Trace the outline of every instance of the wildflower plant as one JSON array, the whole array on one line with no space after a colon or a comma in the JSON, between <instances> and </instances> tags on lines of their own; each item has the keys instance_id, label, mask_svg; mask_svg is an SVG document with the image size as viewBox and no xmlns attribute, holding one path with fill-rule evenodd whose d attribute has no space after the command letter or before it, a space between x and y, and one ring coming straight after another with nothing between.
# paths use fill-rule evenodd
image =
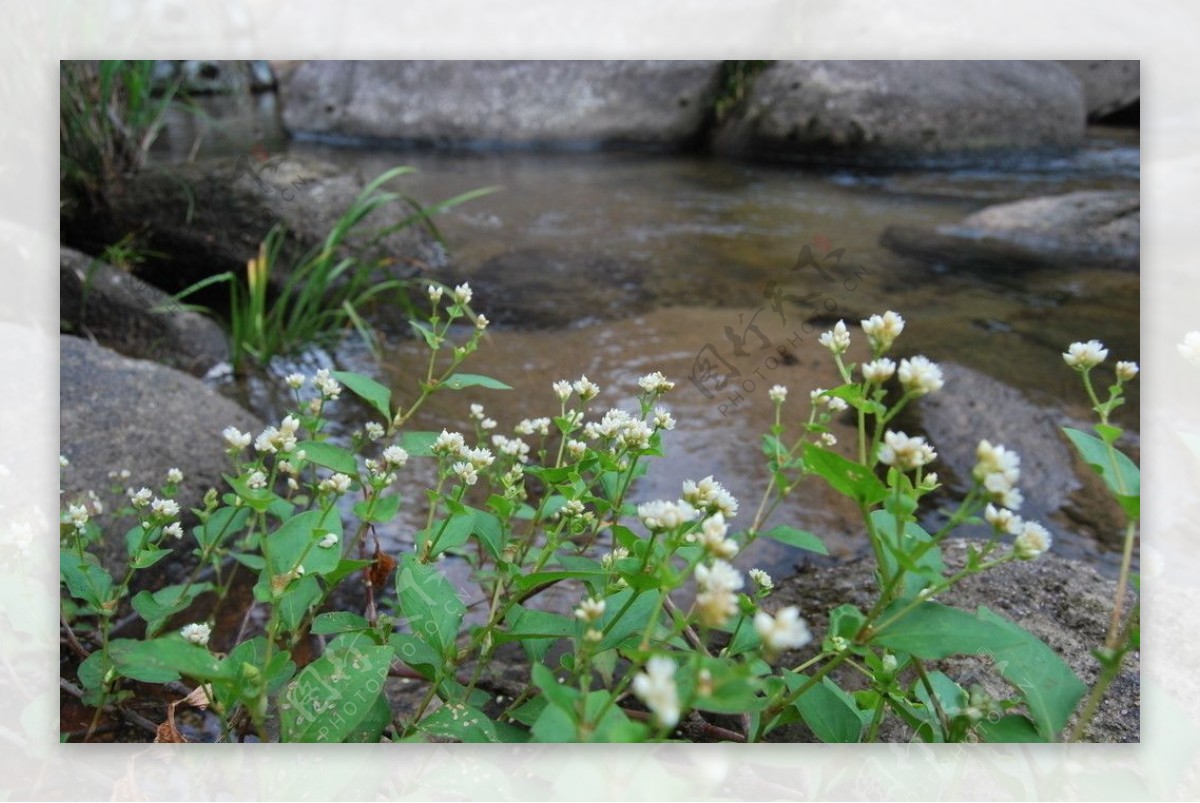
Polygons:
<instances>
[{"instance_id":1,"label":"wildflower plant","mask_svg":"<svg viewBox=\"0 0 1200 803\"><path fill-rule=\"evenodd\" d=\"M77 675L86 703L100 708L125 701L133 682L168 684L184 679L205 694L229 738L293 741L648 741L690 735L759 742L783 726L802 721L822 741L875 740L886 716L898 717L922 740L1057 740L1086 689L1060 657L1017 625L988 610L960 611L934 599L965 578L1007 562L1035 559L1051 546L1048 529L1020 518L1019 457L1001 445L979 442L972 487L941 529L929 533L916 514L937 487L935 446L893 427L902 408L943 385L941 369L921 356L895 362L887 356L906 323L894 311L862 321L870 353L862 368L849 361L855 339L843 321L824 338L844 383L807 396L808 416L794 423L787 387L770 390L776 421L762 441L771 479L754 509L747 509L713 476L688 479L676 497L631 503L633 486L663 454L663 433L676 425L666 403L675 384L657 371L640 379L632 406L605 408L600 387L585 376L553 382L531 418L501 423L473 404L463 431L414 430L414 415L431 397L471 387L508 391L500 380L459 370L478 347L488 323L471 309L472 289L428 284L429 314L412 325L430 352L425 370L405 397L360 374L336 371L287 378L296 409L258 435L227 428L228 490L209 492L190 532L179 541L175 487L130 492L129 570L117 581L91 553L101 534L87 506L72 500L62 517L64 631L83 659ZM825 482L857 503L876 564L877 595L867 611L845 604L829 612L826 631L815 633L802 606L775 603L776 584L764 570L738 568L738 556L760 537L823 554L819 536L784 524L766 525L781 501L810 481ZM986 652L1015 693L1002 701L962 687L932 665L943 657ZM196 567L186 582L128 596L131 576L183 548L195 555ZM231 629L217 613L228 604L234 564L256 573L252 596L263 625ZM374 416L346 446L327 437L326 409L348 393L363 400ZM373 530L423 498L423 525L395 558L381 551ZM522 693L496 703L494 667L506 645L518 645L528 668ZM987 522L991 536L970 546L965 567L949 571L940 553L943 540L961 524ZM384 688L395 674L424 684L415 708L393 712ZM472 615L446 569L446 556L466 563L481 593ZM435 471L425 496L402 492L411 462L426 461ZM365 602L357 611L327 609L335 588L359 583ZM857 418L857 442L839 447L828 426L841 413ZM575 599L562 613L539 609L538 596L553 587L568 588ZM899 373L899 395L893 398L885 383Z\"/></svg>"}]
</instances>

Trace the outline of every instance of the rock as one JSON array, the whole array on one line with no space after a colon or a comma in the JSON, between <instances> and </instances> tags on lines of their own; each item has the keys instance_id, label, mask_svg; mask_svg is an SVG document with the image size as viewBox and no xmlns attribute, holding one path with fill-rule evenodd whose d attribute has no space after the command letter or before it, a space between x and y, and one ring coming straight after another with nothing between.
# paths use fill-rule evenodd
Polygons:
<instances>
[{"instance_id":1,"label":"rock","mask_svg":"<svg viewBox=\"0 0 1200 803\"><path fill-rule=\"evenodd\" d=\"M367 182L328 163L289 157L255 154L232 158L220 158L159 170L146 170L129 180L121 194L113 198L107 216L71 217L61 221L64 240L79 250L97 252L133 231L144 232L144 250L169 255L163 260L148 259L138 272L140 278L174 293L204 278L229 270L241 275L272 226L282 223L290 232L292 246L284 255L293 258L322 242ZM367 254L387 258L389 276L409 276L446 262L445 250L425 228L411 226L383 237ZM365 244L371 234L406 217L412 210L396 201L373 212L350 242ZM402 186L402 177L388 185L389 189Z\"/></svg>"},{"instance_id":2,"label":"rock","mask_svg":"<svg viewBox=\"0 0 1200 803\"><path fill-rule=\"evenodd\" d=\"M933 228L889 226L880 242L895 252L952 268L991 271L1049 267L1080 268L1086 267L1138 271L1140 263L1140 200L1137 191L1080 191L1058 196L1040 197L986 207L954 225Z\"/></svg>"},{"instance_id":3,"label":"rock","mask_svg":"<svg viewBox=\"0 0 1200 803\"><path fill-rule=\"evenodd\" d=\"M296 133L341 138L365 138L440 145L539 146L563 147L617 143L678 145L698 137L711 109L718 87L719 61L309 61L290 72L280 83L285 127Z\"/></svg>"},{"instance_id":4,"label":"rock","mask_svg":"<svg viewBox=\"0 0 1200 803\"><path fill-rule=\"evenodd\" d=\"M107 347L127 356L156 361L198 376L229 358L225 337L217 324L202 315L182 309L167 294L132 275L66 247L62 247L60 263L60 317L64 326L74 333L87 335Z\"/></svg>"},{"instance_id":5,"label":"rock","mask_svg":"<svg viewBox=\"0 0 1200 803\"><path fill-rule=\"evenodd\" d=\"M714 144L718 150L732 154L782 156L808 161L901 163L932 158L968 157L1015 151L1071 149L1081 143L1086 118L1080 82L1064 67L1052 61L780 61L757 77L746 99L719 130Z\"/></svg>"},{"instance_id":6,"label":"rock","mask_svg":"<svg viewBox=\"0 0 1200 803\"><path fill-rule=\"evenodd\" d=\"M221 433L228 425L256 434L264 427L254 416L185 373L151 362L131 359L80 338L62 336L60 356L60 452L71 461L63 476L64 501L93 489L105 505L103 559L109 568L125 565L123 536L132 520L115 521L111 514L126 502L110 486L161 488L169 468L178 467L185 476L176 500L185 512L182 518L186 530L195 522L187 509L200 506L204 493L211 487L224 488L222 473L231 470ZM109 478L109 471L130 470L130 476L123 480Z\"/></svg>"},{"instance_id":7,"label":"rock","mask_svg":"<svg viewBox=\"0 0 1200 803\"><path fill-rule=\"evenodd\" d=\"M269 91L275 87L275 79L269 63L265 61L176 60L178 61L155 61L151 78L157 91L166 90L179 81L181 91L189 95L228 94Z\"/></svg>"},{"instance_id":8,"label":"rock","mask_svg":"<svg viewBox=\"0 0 1200 803\"><path fill-rule=\"evenodd\" d=\"M1080 80L1083 86L1088 119L1092 121L1101 121L1139 104L1140 98L1140 62L1135 60L1112 60L1100 61L1067 60L1059 62Z\"/></svg>"},{"instance_id":9,"label":"rock","mask_svg":"<svg viewBox=\"0 0 1200 803\"><path fill-rule=\"evenodd\" d=\"M518 249L504 252L485 261L476 269L461 278L456 274L442 281L453 286L464 279L470 282L477 300L474 307L495 322L526 329L578 327L593 321L632 315L648 310L652 297L643 286L644 273L636 265L603 255L577 254L536 249Z\"/></svg>"},{"instance_id":10,"label":"rock","mask_svg":"<svg viewBox=\"0 0 1200 803\"><path fill-rule=\"evenodd\" d=\"M937 598L936 602L972 611L981 605L1013 621L1049 645L1090 688L1100 668L1090 652L1103 644L1112 608L1116 584L1084 564L1048 554L1034 561L1009 563L970 578ZM791 666L812 656L827 630L829 610L848 603L867 611L874 600L874 560L866 559L831 567L804 566L798 574L783 581L769 599L774 608L797 604L814 633L814 644L783 658ZM1140 741L1140 654L1135 652L1126 657L1122 669L1085 734L1085 742L1127 743ZM965 688L979 682L993 698L1003 699L1011 696L1013 689L999 677L995 664L986 655L952 656L932 664ZM964 566L967 540L951 538L943 544L943 555L950 571ZM903 743L913 741L912 730L893 717L881 728L880 741ZM814 741L804 726L789 726L777 735L779 741ZM856 673L845 672L837 679L849 689L862 684ZM1137 602L1131 592L1126 604Z\"/></svg>"}]
</instances>

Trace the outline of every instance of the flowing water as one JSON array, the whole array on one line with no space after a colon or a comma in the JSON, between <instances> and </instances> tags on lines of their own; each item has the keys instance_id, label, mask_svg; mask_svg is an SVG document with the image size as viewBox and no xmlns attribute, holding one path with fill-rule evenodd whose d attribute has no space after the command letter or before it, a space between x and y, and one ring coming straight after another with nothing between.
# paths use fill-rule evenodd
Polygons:
<instances>
[{"instance_id":1,"label":"flowing water","mask_svg":"<svg viewBox=\"0 0 1200 803\"><path fill-rule=\"evenodd\" d=\"M613 153L449 153L339 148L293 141L290 153L338 163L368 179L397 164L415 165L421 172L404 180L404 192L429 204L484 185L501 188L436 219L451 253L453 272L435 278L471 282L480 308L495 322L467 370L500 378L515 390L443 393L415 424L420 429L468 429L468 404L480 401L505 433L521 418L557 414L551 382L585 374L604 389L596 405L631 407L638 376L658 369L679 384L666 399L679 425L663 438L667 457L655 460L633 501L678 497L682 481L712 474L740 498L742 511L734 524L748 525L767 479L760 438L773 421L767 389L778 382L792 389L785 410L794 422L807 415L808 390L837 384L836 372L816 336L842 317L851 325L873 313L896 309L908 322L898 352L966 366L1017 388L1035 403L1078 424L1090 418L1077 378L1059 355L1072 340L1101 339L1118 359L1138 358L1139 286L1136 274L1086 270L1045 270L982 276L900 258L878 245L887 226L951 224L987 204L1083 189L1138 187L1137 131L1096 130L1084 150L1070 159L1017 161L1003 169L872 173L814 170L671 154ZM770 521L812 530L838 559L861 553L867 545L853 508L811 480L784 503ZM350 343L334 357L341 366L386 378L399 398L410 398L426 356L415 340L392 337L381 365ZM1086 558L1111 575L1117 546L1051 519L1056 551ZM759 541L737 562L787 574L799 555ZM389 543L406 543L423 523L423 495L416 491L406 513L379 534ZM1139 408L1136 382L1117 422L1136 432ZM404 473L414 488L428 487L433 470L414 459ZM960 443L938 443L938 449L971 452L985 430ZM853 443L852 426L835 423L842 449ZM862 358L861 333L850 358ZM1031 518L1055 511L1025 510Z\"/></svg>"}]
</instances>

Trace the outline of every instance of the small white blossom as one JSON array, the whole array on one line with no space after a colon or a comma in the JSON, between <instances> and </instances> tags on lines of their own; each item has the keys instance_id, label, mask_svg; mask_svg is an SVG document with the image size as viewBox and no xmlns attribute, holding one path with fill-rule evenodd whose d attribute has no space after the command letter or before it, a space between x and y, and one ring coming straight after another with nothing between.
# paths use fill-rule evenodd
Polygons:
<instances>
[{"instance_id":1,"label":"small white blossom","mask_svg":"<svg viewBox=\"0 0 1200 803\"><path fill-rule=\"evenodd\" d=\"M409 455L405 449L396 445L393 445L383 449L382 456L385 462L390 466L399 468L405 465L409 457Z\"/></svg>"},{"instance_id":2,"label":"small white blossom","mask_svg":"<svg viewBox=\"0 0 1200 803\"><path fill-rule=\"evenodd\" d=\"M169 468L166 474L167 483L177 484L183 481L183 474L181 470L177 468Z\"/></svg>"},{"instance_id":3,"label":"small white blossom","mask_svg":"<svg viewBox=\"0 0 1200 803\"><path fill-rule=\"evenodd\" d=\"M865 320L861 321L862 329L867 336L874 350L878 353L886 352L893 344L896 339L903 330L905 323L903 317L892 311L887 311L881 316L876 314Z\"/></svg>"},{"instance_id":4,"label":"small white blossom","mask_svg":"<svg viewBox=\"0 0 1200 803\"><path fill-rule=\"evenodd\" d=\"M267 476L262 470L256 470L251 473L247 479L246 484L248 488L256 490L265 488L267 484Z\"/></svg>"},{"instance_id":5,"label":"small white blossom","mask_svg":"<svg viewBox=\"0 0 1200 803\"><path fill-rule=\"evenodd\" d=\"M697 541L708 553L718 558L729 559L733 558L738 552L738 544L733 540L725 537L728 530L723 514L718 512L703 522Z\"/></svg>"},{"instance_id":6,"label":"small white blossom","mask_svg":"<svg viewBox=\"0 0 1200 803\"><path fill-rule=\"evenodd\" d=\"M573 384L574 391L580 396L581 401L585 402L595 397L600 391L600 387L587 378L585 374Z\"/></svg>"},{"instance_id":7,"label":"small white blossom","mask_svg":"<svg viewBox=\"0 0 1200 803\"><path fill-rule=\"evenodd\" d=\"M464 436L460 433L456 432L449 432L443 428L442 433L438 436L431 448L432 453L440 455L461 456L466 449Z\"/></svg>"},{"instance_id":8,"label":"small white blossom","mask_svg":"<svg viewBox=\"0 0 1200 803\"><path fill-rule=\"evenodd\" d=\"M470 463L466 462L457 462L452 467L452 471L458 476L461 481L467 485L474 485L478 479L477 469Z\"/></svg>"},{"instance_id":9,"label":"small white blossom","mask_svg":"<svg viewBox=\"0 0 1200 803\"><path fill-rule=\"evenodd\" d=\"M1024 560L1033 560L1049 549L1052 541L1050 534L1045 527L1035 522L1025 522L1021 532L1014 541L1013 547L1017 558Z\"/></svg>"},{"instance_id":10,"label":"small white blossom","mask_svg":"<svg viewBox=\"0 0 1200 803\"><path fill-rule=\"evenodd\" d=\"M471 403L469 415L473 420L482 420L485 414L483 405L478 403Z\"/></svg>"},{"instance_id":11,"label":"small white blossom","mask_svg":"<svg viewBox=\"0 0 1200 803\"><path fill-rule=\"evenodd\" d=\"M623 547L616 547L613 551L604 555L601 559L601 564L603 568L608 569L612 568L616 561L629 557L629 551Z\"/></svg>"},{"instance_id":12,"label":"small white blossom","mask_svg":"<svg viewBox=\"0 0 1200 803\"><path fill-rule=\"evenodd\" d=\"M839 320L832 330L823 333L819 336L818 341L821 345L829 349L834 355L839 355L845 352L850 346L850 334L843 320Z\"/></svg>"},{"instance_id":13,"label":"small white blossom","mask_svg":"<svg viewBox=\"0 0 1200 803\"><path fill-rule=\"evenodd\" d=\"M582 621L590 623L598 621L603 615L605 611L606 604L603 599L598 600L590 598L585 598L575 610L575 616Z\"/></svg>"},{"instance_id":14,"label":"small white blossom","mask_svg":"<svg viewBox=\"0 0 1200 803\"><path fill-rule=\"evenodd\" d=\"M775 403L781 403L785 401L788 391L787 387L777 384L772 387L768 392L768 396L771 401Z\"/></svg>"},{"instance_id":15,"label":"small white blossom","mask_svg":"<svg viewBox=\"0 0 1200 803\"><path fill-rule=\"evenodd\" d=\"M898 371L900 381L904 389L916 395L924 395L940 390L944 384L942 372L939 366L923 356L919 356L909 359L902 359Z\"/></svg>"},{"instance_id":16,"label":"small white blossom","mask_svg":"<svg viewBox=\"0 0 1200 803\"><path fill-rule=\"evenodd\" d=\"M657 656L646 662L645 671L635 676L631 687L633 692L650 710L663 727L672 728L678 723L681 711L675 681L676 663L668 658Z\"/></svg>"},{"instance_id":17,"label":"small white blossom","mask_svg":"<svg viewBox=\"0 0 1200 803\"><path fill-rule=\"evenodd\" d=\"M495 457L491 450L483 446L465 449L462 454L476 470L481 470L490 466L494 462Z\"/></svg>"},{"instance_id":18,"label":"small white blossom","mask_svg":"<svg viewBox=\"0 0 1200 803\"><path fill-rule=\"evenodd\" d=\"M342 386L335 379L331 377L328 369L320 369L312 379L312 383L324 399L335 400L340 396Z\"/></svg>"},{"instance_id":19,"label":"small white blossom","mask_svg":"<svg viewBox=\"0 0 1200 803\"><path fill-rule=\"evenodd\" d=\"M184 626L180 631L180 635L186 640L194 644L201 646L207 646L211 635L211 627L205 623L193 623Z\"/></svg>"},{"instance_id":20,"label":"small white blossom","mask_svg":"<svg viewBox=\"0 0 1200 803\"><path fill-rule=\"evenodd\" d=\"M862 371L864 379L870 384L881 384L891 378L896 370L896 364L891 359L882 357L862 365Z\"/></svg>"},{"instance_id":21,"label":"small white blossom","mask_svg":"<svg viewBox=\"0 0 1200 803\"><path fill-rule=\"evenodd\" d=\"M468 283L463 283L454 288L453 295L455 300L458 304L465 305L469 304L473 296L472 291Z\"/></svg>"},{"instance_id":22,"label":"small white blossom","mask_svg":"<svg viewBox=\"0 0 1200 803\"><path fill-rule=\"evenodd\" d=\"M1012 511L1006 508L997 508L989 503L985 509L985 519L997 533L1017 534L1021 531L1024 521Z\"/></svg>"},{"instance_id":23,"label":"small white blossom","mask_svg":"<svg viewBox=\"0 0 1200 803\"><path fill-rule=\"evenodd\" d=\"M68 516L76 530L80 531L84 530L89 519L89 515L85 506L79 505L69 505L67 510Z\"/></svg>"},{"instance_id":24,"label":"small white blossom","mask_svg":"<svg viewBox=\"0 0 1200 803\"><path fill-rule=\"evenodd\" d=\"M318 547L325 549L329 549L337 545L339 541L339 537L334 533L327 533L318 543Z\"/></svg>"},{"instance_id":25,"label":"small white blossom","mask_svg":"<svg viewBox=\"0 0 1200 803\"><path fill-rule=\"evenodd\" d=\"M477 330L482 331L486 329L490 322L486 316L482 314L478 314L475 318L475 326Z\"/></svg>"},{"instance_id":26,"label":"small white blossom","mask_svg":"<svg viewBox=\"0 0 1200 803\"><path fill-rule=\"evenodd\" d=\"M799 609L795 606L788 606L779 611L774 617L762 610L756 612L754 618L754 626L768 653L777 653L789 649L797 649L809 643L812 637L806 622L800 616Z\"/></svg>"},{"instance_id":27,"label":"small white blossom","mask_svg":"<svg viewBox=\"0 0 1200 803\"><path fill-rule=\"evenodd\" d=\"M825 397L828 408L833 412L842 412L848 409L848 404L844 398L832 396Z\"/></svg>"},{"instance_id":28,"label":"small white blossom","mask_svg":"<svg viewBox=\"0 0 1200 803\"><path fill-rule=\"evenodd\" d=\"M697 482L688 480L682 484L683 498L696 507L710 513L720 511L726 519L734 518L738 510L738 502L722 485L710 475Z\"/></svg>"},{"instance_id":29,"label":"small white blossom","mask_svg":"<svg viewBox=\"0 0 1200 803\"><path fill-rule=\"evenodd\" d=\"M889 430L885 433L884 442L879 448L878 458L882 464L896 467L903 471L911 470L926 465L936 459L936 453L930 445L926 443L924 438L920 436L908 436L902 432L894 432Z\"/></svg>"},{"instance_id":30,"label":"small white blossom","mask_svg":"<svg viewBox=\"0 0 1200 803\"><path fill-rule=\"evenodd\" d=\"M724 560L716 559L710 567L700 563L695 569L695 576L699 590L695 602L695 611L698 619L704 626L715 627L723 625L729 618L738 612L736 591L743 587L744 580L735 568Z\"/></svg>"},{"instance_id":31,"label":"small white blossom","mask_svg":"<svg viewBox=\"0 0 1200 803\"><path fill-rule=\"evenodd\" d=\"M60 468L65 468L69 466L69 460L64 456L60 454L59 459Z\"/></svg>"},{"instance_id":32,"label":"small white blossom","mask_svg":"<svg viewBox=\"0 0 1200 803\"><path fill-rule=\"evenodd\" d=\"M761 591L771 591L774 587L774 582L770 575L764 570L757 568L752 568L747 572L750 578Z\"/></svg>"},{"instance_id":33,"label":"small white blossom","mask_svg":"<svg viewBox=\"0 0 1200 803\"><path fill-rule=\"evenodd\" d=\"M1103 362L1107 356L1108 352L1100 342L1093 339L1085 343L1081 342L1072 343L1069 347L1068 351L1063 353L1063 358L1067 365L1078 370L1087 370Z\"/></svg>"},{"instance_id":34,"label":"small white blossom","mask_svg":"<svg viewBox=\"0 0 1200 803\"><path fill-rule=\"evenodd\" d=\"M431 302L436 306L440 301L443 295L444 289L442 286L438 285L430 284L427 289L428 295Z\"/></svg>"},{"instance_id":35,"label":"small white blossom","mask_svg":"<svg viewBox=\"0 0 1200 803\"><path fill-rule=\"evenodd\" d=\"M288 375L285 379L285 383L291 388L297 390L301 388L307 379L304 374L296 372Z\"/></svg>"},{"instance_id":36,"label":"small white blossom","mask_svg":"<svg viewBox=\"0 0 1200 803\"><path fill-rule=\"evenodd\" d=\"M676 422L670 412L664 408L660 407L656 407L654 411L654 417L653 419L655 428L669 431L674 429Z\"/></svg>"},{"instance_id":37,"label":"small white blossom","mask_svg":"<svg viewBox=\"0 0 1200 803\"><path fill-rule=\"evenodd\" d=\"M377 422L371 421L364 424L364 429L369 440L376 441L383 437L385 433L384 427Z\"/></svg>"},{"instance_id":38,"label":"small white blossom","mask_svg":"<svg viewBox=\"0 0 1200 803\"><path fill-rule=\"evenodd\" d=\"M249 433L243 433L234 427L228 427L223 430L222 434L229 447L238 450L243 449L251 443L252 437Z\"/></svg>"},{"instance_id":39,"label":"small white blossom","mask_svg":"<svg viewBox=\"0 0 1200 803\"><path fill-rule=\"evenodd\" d=\"M637 511L639 517L647 528L654 531L675 529L683 524L694 520L698 514L696 510L691 505L684 501L672 502L659 500L645 503L638 506Z\"/></svg>"},{"instance_id":40,"label":"small white blossom","mask_svg":"<svg viewBox=\"0 0 1200 803\"><path fill-rule=\"evenodd\" d=\"M173 500L156 498L150 504L151 511L156 515L168 518L172 518L178 515L180 511L179 505Z\"/></svg>"},{"instance_id":41,"label":"small white blossom","mask_svg":"<svg viewBox=\"0 0 1200 803\"><path fill-rule=\"evenodd\" d=\"M566 450L573 459L578 460L582 458L586 452L587 444L581 440L569 439L566 444Z\"/></svg>"},{"instance_id":42,"label":"small white blossom","mask_svg":"<svg viewBox=\"0 0 1200 803\"><path fill-rule=\"evenodd\" d=\"M1116 375L1122 381L1129 381L1136 377L1140 370L1137 362L1125 361L1119 361L1116 365Z\"/></svg>"},{"instance_id":43,"label":"small white blossom","mask_svg":"<svg viewBox=\"0 0 1200 803\"><path fill-rule=\"evenodd\" d=\"M163 528L163 534L170 536L178 540L182 539L184 534L181 524L178 522L174 522Z\"/></svg>"},{"instance_id":44,"label":"small white blossom","mask_svg":"<svg viewBox=\"0 0 1200 803\"><path fill-rule=\"evenodd\" d=\"M641 377L638 381L638 385L646 392L656 395L660 395L669 391L675 387L675 383L667 379L659 370Z\"/></svg>"},{"instance_id":45,"label":"small white blossom","mask_svg":"<svg viewBox=\"0 0 1200 803\"><path fill-rule=\"evenodd\" d=\"M341 473L335 473L322 481L319 485L319 490L339 494L344 494L350 489L352 480L348 475Z\"/></svg>"},{"instance_id":46,"label":"small white blossom","mask_svg":"<svg viewBox=\"0 0 1200 803\"><path fill-rule=\"evenodd\" d=\"M566 380L561 380L554 382L552 386L553 390L560 400L564 402L570 397L572 390L572 386L570 382Z\"/></svg>"},{"instance_id":47,"label":"small white blossom","mask_svg":"<svg viewBox=\"0 0 1200 803\"><path fill-rule=\"evenodd\" d=\"M144 487L135 491L129 488L128 493L132 506L139 509L145 507L150 504L153 495L150 489Z\"/></svg>"},{"instance_id":48,"label":"small white blossom","mask_svg":"<svg viewBox=\"0 0 1200 803\"><path fill-rule=\"evenodd\" d=\"M837 439L836 436L829 432L820 433L819 440L822 446L831 447L837 443Z\"/></svg>"}]
</instances>

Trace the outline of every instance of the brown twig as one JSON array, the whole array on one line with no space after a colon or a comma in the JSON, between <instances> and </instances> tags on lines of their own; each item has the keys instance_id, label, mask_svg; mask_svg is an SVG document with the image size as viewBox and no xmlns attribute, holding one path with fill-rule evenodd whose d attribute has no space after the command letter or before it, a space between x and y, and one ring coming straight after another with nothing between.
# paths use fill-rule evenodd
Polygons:
<instances>
[{"instance_id":1,"label":"brown twig","mask_svg":"<svg viewBox=\"0 0 1200 803\"><path fill-rule=\"evenodd\" d=\"M118 714L127 721L143 728L152 733L156 733L158 726L152 721L141 715L114 704L110 704L103 707L105 711ZM82 700L85 691L66 680L60 677L60 688L78 699Z\"/></svg>"}]
</instances>

